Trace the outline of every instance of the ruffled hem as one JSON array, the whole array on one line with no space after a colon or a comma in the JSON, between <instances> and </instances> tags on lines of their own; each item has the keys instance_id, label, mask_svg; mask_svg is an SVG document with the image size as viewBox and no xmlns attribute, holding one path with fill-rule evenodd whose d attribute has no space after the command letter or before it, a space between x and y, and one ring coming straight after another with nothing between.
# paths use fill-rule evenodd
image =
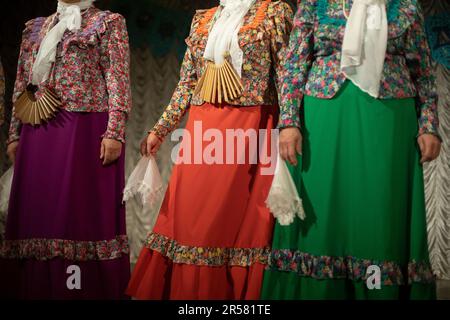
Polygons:
<instances>
[{"instance_id":1,"label":"ruffled hem","mask_svg":"<svg viewBox=\"0 0 450 320\"><path fill-rule=\"evenodd\" d=\"M176 240L171 239L161 234L151 233L148 237L144 246L149 249L157 252L163 256L168 258L177 264L183 264L203 266L223 266L225 265L247 267L257 263L267 265L270 252L270 247L260 248L224 248L204 247L188 246L179 244Z\"/></svg>"},{"instance_id":2,"label":"ruffled hem","mask_svg":"<svg viewBox=\"0 0 450 320\"><path fill-rule=\"evenodd\" d=\"M97 261L117 259L129 254L129 246L127 236L121 235L112 240L92 241L79 241L56 239L35 239L13 240L6 240L0 243L0 257L7 259L34 259L44 261L59 257L67 260L76 261Z\"/></svg>"},{"instance_id":3,"label":"ruffled hem","mask_svg":"<svg viewBox=\"0 0 450 320\"><path fill-rule=\"evenodd\" d=\"M417 262L413 260L409 262L407 269L391 261L381 261L362 259L351 256L345 257L315 256L304 252L288 250L273 250L270 257L268 269L278 271L294 272L301 276L311 277L317 279L347 279L357 281L363 281L367 280L367 271L370 266L379 266L381 273L381 283L386 286L393 285L402 285L406 284L405 278L408 278L407 283L431 283L435 281L430 264L426 262Z\"/></svg>"},{"instance_id":4,"label":"ruffled hem","mask_svg":"<svg viewBox=\"0 0 450 320\"><path fill-rule=\"evenodd\" d=\"M257 264L245 268L238 266L216 266L212 267L182 264L177 264L159 252L144 248L141 253L128 286L127 294L139 300L159 300L163 299L178 300L259 300L265 267L265 265Z\"/></svg>"}]
</instances>

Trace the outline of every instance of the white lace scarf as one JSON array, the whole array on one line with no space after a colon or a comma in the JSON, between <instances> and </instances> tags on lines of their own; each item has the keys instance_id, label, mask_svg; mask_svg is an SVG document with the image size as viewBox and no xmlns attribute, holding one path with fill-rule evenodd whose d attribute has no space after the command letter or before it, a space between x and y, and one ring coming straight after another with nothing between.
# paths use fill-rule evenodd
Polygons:
<instances>
[{"instance_id":1,"label":"white lace scarf","mask_svg":"<svg viewBox=\"0 0 450 320\"><path fill-rule=\"evenodd\" d=\"M221 0L221 6L216 14L218 17L209 35L206 47L204 54L204 58L215 63L215 64L220 65L223 63L226 55L230 53L233 67L241 78L241 73L243 57L243 52L239 45L238 34L246 15L256 0Z\"/></svg>"},{"instance_id":2,"label":"white lace scarf","mask_svg":"<svg viewBox=\"0 0 450 320\"><path fill-rule=\"evenodd\" d=\"M388 33L388 26L385 0L354 0L346 26L342 49L341 70L346 76L349 79L362 90L373 97L378 98L387 47ZM343 0L344 5L346 0Z\"/></svg>"},{"instance_id":3,"label":"white lace scarf","mask_svg":"<svg viewBox=\"0 0 450 320\"><path fill-rule=\"evenodd\" d=\"M84 0L76 3L69 4L62 1L58 1L57 13L59 14L59 21L45 36L41 44L34 64L32 70L32 82L34 85L38 85L44 82L48 79L51 67L55 60L57 47L63 36L66 30L79 30L81 26L81 11L90 8L95 0Z\"/></svg>"}]
</instances>

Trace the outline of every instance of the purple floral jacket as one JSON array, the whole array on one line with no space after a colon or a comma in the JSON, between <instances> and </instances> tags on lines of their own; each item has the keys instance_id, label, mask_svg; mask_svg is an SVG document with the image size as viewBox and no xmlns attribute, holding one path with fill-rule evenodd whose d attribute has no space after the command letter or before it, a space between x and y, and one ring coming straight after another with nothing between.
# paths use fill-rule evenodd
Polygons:
<instances>
[{"instance_id":1,"label":"purple floral jacket","mask_svg":"<svg viewBox=\"0 0 450 320\"><path fill-rule=\"evenodd\" d=\"M127 116L131 108L131 95L129 70L130 58L128 36L125 20L121 15L93 8L89 8L82 15L82 28L76 32L66 31L58 47L54 67L48 80L40 86L36 94L38 98L44 88L48 88L57 94L62 102L62 108L68 111L79 112L109 112L109 121L104 137L124 142ZM31 82L31 70L41 43L47 31L51 29L57 22L58 16L55 14L49 17L33 19L27 23L23 35L13 99L15 101ZM17 118L13 117L11 124L8 143L19 140L21 124Z\"/></svg>"},{"instance_id":2,"label":"purple floral jacket","mask_svg":"<svg viewBox=\"0 0 450 320\"><path fill-rule=\"evenodd\" d=\"M345 29L346 19L343 12L342 0L300 0L295 18L287 57L286 70L281 91L280 120L280 127L301 126L299 112L303 94L327 99L334 97L346 80L345 76L340 71L341 49ZM438 120L437 113L437 97L435 79L433 75L429 48L424 30L424 19L417 0L387 0L388 26L388 45L380 92L380 99L418 97L419 134L429 133L437 135ZM353 0L347 0L347 11L351 7Z\"/></svg>"},{"instance_id":3,"label":"purple floral jacket","mask_svg":"<svg viewBox=\"0 0 450 320\"><path fill-rule=\"evenodd\" d=\"M278 104L278 93L280 87L285 55L289 40L289 36L292 26L293 13L288 4L281 1L257 0L244 19L243 26L239 33L239 42L244 54L242 70L242 82L245 90L241 97L230 103L230 105L242 106L269 105ZM202 105L203 101L193 93L198 81L207 67L203 56L210 29L214 23L214 18L217 7L207 10L200 10L194 15L190 34L186 41L188 47L181 67L180 80L169 105L157 123L152 130L158 137L162 139L178 126L189 105Z\"/></svg>"}]
</instances>

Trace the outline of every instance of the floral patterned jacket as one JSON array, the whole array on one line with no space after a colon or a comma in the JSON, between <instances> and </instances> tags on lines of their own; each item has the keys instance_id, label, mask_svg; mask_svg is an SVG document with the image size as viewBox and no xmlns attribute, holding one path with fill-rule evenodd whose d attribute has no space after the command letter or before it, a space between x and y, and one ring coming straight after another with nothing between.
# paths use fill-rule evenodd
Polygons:
<instances>
[{"instance_id":1,"label":"floral patterned jacket","mask_svg":"<svg viewBox=\"0 0 450 320\"><path fill-rule=\"evenodd\" d=\"M82 13L82 28L76 32L66 31L57 49L56 60L49 79L40 86L35 96L39 97L44 88L48 88L57 94L62 102L62 108L68 111L79 112L109 112L109 121L104 137L124 142L127 116L131 108L131 95L129 70L130 58L128 36L125 20L121 15L91 7ZM54 13L51 17L33 19L27 23L23 35L13 99L15 101L31 82L31 70L41 43L46 33L57 23L58 15ZM13 117L11 124L8 143L19 140L21 124L19 120Z\"/></svg>"},{"instance_id":2,"label":"floral patterned jacket","mask_svg":"<svg viewBox=\"0 0 450 320\"><path fill-rule=\"evenodd\" d=\"M277 89L281 86L281 78L283 67L283 61L288 44L292 23L293 14L289 5L281 1L257 0L246 16L239 34L239 42L244 54L242 72L242 80L244 87L244 94L229 104L238 106L267 105L273 105L278 103ZM214 17L218 7L207 10L200 10L194 15L190 33L186 41L188 47L185 54L180 73L180 80L169 105L157 123L152 130L158 137L162 139L178 126L189 105L202 105L203 101L198 97L193 95L198 79L200 79L206 68L206 64L203 56L207 41L209 32L214 23Z\"/></svg>"},{"instance_id":3,"label":"floral patterned jacket","mask_svg":"<svg viewBox=\"0 0 450 320\"><path fill-rule=\"evenodd\" d=\"M340 72L341 49L345 29L346 19L343 12L343 5L342 0L300 0L294 23L287 55L286 71L281 92L280 116L280 127L301 126L299 112L303 94L327 99L335 95L346 80L345 76ZM437 134L438 121L437 112L437 96L435 82L431 65L430 51L424 31L424 19L417 0L387 0L388 26L388 45L380 92L380 99L418 97L419 134L429 133ZM347 0L347 11L351 7L353 0Z\"/></svg>"}]
</instances>

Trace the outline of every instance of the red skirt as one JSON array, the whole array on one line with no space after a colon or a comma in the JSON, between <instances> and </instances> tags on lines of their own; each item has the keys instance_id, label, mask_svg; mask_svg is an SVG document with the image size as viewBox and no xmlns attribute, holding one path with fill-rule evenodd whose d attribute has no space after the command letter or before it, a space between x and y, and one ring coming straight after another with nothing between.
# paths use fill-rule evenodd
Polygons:
<instances>
[{"instance_id":1,"label":"red skirt","mask_svg":"<svg viewBox=\"0 0 450 320\"><path fill-rule=\"evenodd\" d=\"M248 156L244 164L232 164L225 160L230 149L226 149L223 153L224 164L195 164L194 160L189 164L175 164L174 169L156 225L152 233L148 236L140 255L126 293L138 299L173 299L177 300L212 299L259 299L264 270L267 263L272 238L273 220L265 202L274 176L260 172L262 168L271 166L271 164L262 165L260 161L250 161ZM190 138L195 141L194 128L201 123L203 134L209 129L219 130L226 137L227 129L253 129L256 133L261 129L273 129L278 117L278 107L272 106L233 107L229 106L219 107L208 104L191 107L183 141ZM249 143L250 139L245 139L245 151L247 155L253 148ZM233 148L236 159L242 144L235 143ZM204 151L212 143L203 141L200 145ZM270 155L270 134L267 143ZM193 160L194 146L190 152Z\"/></svg>"}]
</instances>

